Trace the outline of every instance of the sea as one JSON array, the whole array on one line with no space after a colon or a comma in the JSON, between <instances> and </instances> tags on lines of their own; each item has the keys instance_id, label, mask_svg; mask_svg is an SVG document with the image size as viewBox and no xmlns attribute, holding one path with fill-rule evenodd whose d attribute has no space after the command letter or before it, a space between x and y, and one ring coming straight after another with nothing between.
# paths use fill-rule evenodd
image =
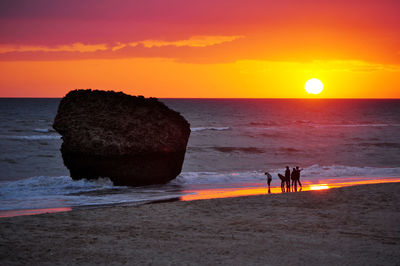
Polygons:
<instances>
[{"instance_id":1,"label":"sea","mask_svg":"<svg viewBox=\"0 0 400 266\"><path fill-rule=\"evenodd\" d=\"M302 168L302 183L318 184L327 180L368 180L400 178L400 100L383 99L159 99L167 105L182 114L191 124L191 132L182 171L176 179L167 184L132 188L113 186L109 179L103 178L93 181L73 181L63 163L60 151L61 136L51 127L61 99L49 98L0 98L0 212L21 211L39 209L87 208L115 204L137 204L177 199L196 193L200 190L265 186L265 171L273 175L272 186L281 187L277 173L284 173L285 166Z\"/></svg>"}]
</instances>

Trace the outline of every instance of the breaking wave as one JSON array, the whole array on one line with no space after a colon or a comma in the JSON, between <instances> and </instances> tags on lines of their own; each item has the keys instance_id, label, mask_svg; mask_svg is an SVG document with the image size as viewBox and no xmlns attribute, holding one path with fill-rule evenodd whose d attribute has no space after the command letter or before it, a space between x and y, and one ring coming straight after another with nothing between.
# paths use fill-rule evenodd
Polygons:
<instances>
[{"instance_id":1,"label":"breaking wave","mask_svg":"<svg viewBox=\"0 0 400 266\"><path fill-rule=\"evenodd\" d=\"M167 184L132 188L133 187L113 186L109 178L102 178L95 180L73 180L68 176L60 176L56 177L40 176L21 180L0 182L0 211L28 209L50 208L84 206L91 206L111 204L139 204L153 201L178 198L194 187L216 188L221 187L230 187L264 183L266 179L264 174L265 170L233 172L183 172L174 180ZM326 166L315 165L302 169L302 181L317 183L321 180L332 179L341 180L383 178L400 177L400 167L394 168L355 167L339 165ZM277 185L277 173L283 173L284 169L268 169L273 178L273 185Z\"/></svg>"},{"instance_id":2,"label":"breaking wave","mask_svg":"<svg viewBox=\"0 0 400 266\"><path fill-rule=\"evenodd\" d=\"M182 193L176 191L176 187L169 185L165 185L141 187L134 188L119 186L113 186L112 182L107 178L100 178L96 180L73 180L68 176L48 177L50 176L39 176L21 180L0 182L0 211L24 209L52 208L82 206L93 206L98 205L127 203L132 204L180 197Z\"/></svg>"},{"instance_id":3,"label":"breaking wave","mask_svg":"<svg viewBox=\"0 0 400 266\"><path fill-rule=\"evenodd\" d=\"M37 128L32 131L40 133L45 133L54 132L54 130L46 128Z\"/></svg>"},{"instance_id":4,"label":"breaking wave","mask_svg":"<svg viewBox=\"0 0 400 266\"><path fill-rule=\"evenodd\" d=\"M12 139L17 140L50 140L61 139L61 136L57 134L51 134L49 135L33 135L13 136L1 136L0 138Z\"/></svg>"},{"instance_id":5,"label":"breaking wave","mask_svg":"<svg viewBox=\"0 0 400 266\"><path fill-rule=\"evenodd\" d=\"M260 148L254 147L210 147L213 149L220 152L227 153L237 152L250 153L254 154L255 153L264 153L265 151L265 150Z\"/></svg>"},{"instance_id":6,"label":"breaking wave","mask_svg":"<svg viewBox=\"0 0 400 266\"><path fill-rule=\"evenodd\" d=\"M228 130L231 128L229 127L193 127L195 128L191 128L191 129L192 132L196 132L208 130L214 130L219 131Z\"/></svg>"},{"instance_id":7,"label":"breaking wave","mask_svg":"<svg viewBox=\"0 0 400 266\"><path fill-rule=\"evenodd\" d=\"M316 181L329 178L368 178L400 177L400 167L390 168L361 167L357 167L338 165L327 166L313 165L312 166L304 168L302 172L302 179L305 180ZM182 172L173 182L179 184L228 184L248 182L265 182L265 176L264 174L265 170L259 170L255 171L223 173L213 172ZM268 169L268 172L272 174L273 178L277 178L278 173L284 173L284 168L280 169Z\"/></svg>"},{"instance_id":8,"label":"breaking wave","mask_svg":"<svg viewBox=\"0 0 400 266\"><path fill-rule=\"evenodd\" d=\"M211 146L209 147L205 146L200 147L194 146L190 146L186 149L191 152L207 152L208 150L212 150L217 151L223 153L233 153L237 152L241 153L256 154L265 153L265 150L260 148L254 147L229 147Z\"/></svg>"},{"instance_id":9,"label":"breaking wave","mask_svg":"<svg viewBox=\"0 0 400 266\"><path fill-rule=\"evenodd\" d=\"M345 121L342 123L330 124L332 123L321 123L315 122L308 120L295 120L297 121L285 122L276 122L272 121L262 122L251 122L248 124L249 126L260 127L273 128L280 127L301 126L306 126L318 128L333 127L400 127L400 124L396 123L364 122L364 123Z\"/></svg>"}]
</instances>

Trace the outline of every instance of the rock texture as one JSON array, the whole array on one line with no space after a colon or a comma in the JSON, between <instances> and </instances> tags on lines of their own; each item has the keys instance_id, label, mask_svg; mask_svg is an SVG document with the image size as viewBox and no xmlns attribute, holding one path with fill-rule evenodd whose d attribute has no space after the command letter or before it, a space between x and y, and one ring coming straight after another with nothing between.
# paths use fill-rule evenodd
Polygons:
<instances>
[{"instance_id":1,"label":"rock texture","mask_svg":"<svg viewBox=\"0 0 400 266\"><path fill-rule=\"evenodd\" d=\"M61 149L63 160L73 179L94 179L100 177L109 177L115 185L124 185L135 186L165 183L175 178L181 171L187 144L190 133L190 125L179 113L172 110L155 98L148 98L131 96L120 92L92 90L75 90L69 92L61 101L54 121L53 128L62 135L63 142Z\"/></svg>"}]
</instances>

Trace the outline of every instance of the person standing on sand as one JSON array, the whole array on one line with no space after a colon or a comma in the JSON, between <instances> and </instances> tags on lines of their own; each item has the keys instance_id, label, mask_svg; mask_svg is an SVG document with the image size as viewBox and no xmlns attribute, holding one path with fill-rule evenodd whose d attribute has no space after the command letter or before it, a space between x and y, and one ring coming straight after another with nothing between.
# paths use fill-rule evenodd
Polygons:
<instances>
[{"instance_id":1,"label":"person standing on sand","mask_svg":"<svg viewBox=\"0 0 400 266\"><path fill-rule=\"evenodd\" d=\"M291 175L290 171L289 166L286 166L285 174L286 184L287 192L290 192L290 179Z\"/></svg>"},{"instance_id":2,"label":"person standing on sand","mask_svg":"<svg viewBox=\"0 0 400 266\"><path fill-rule=\"evenodd\" d=\"M296 191L294 190L295 186L296 176L295 169L294 167L292 172L291 179L291 187L292 191Z\"/></svg>"},{"instance_id":3,"label":"person standing on sand","mask_svg":"<svg viewBox=\"0 0 400 266\"><path fill-rule=\"evenodd\" d=\"M294 188L292 190L293 192L297 191L297 181L296 183L297 176L297 172L295 168L294 167L291 174L292 184L294 183Z\"/></svg>"},{"instance_id":4,"label":"person standing on sand","mask_svg":"<svg viewBox=\"0 0 400 266\"><path fill-rule=\"evenodd\" d=\"M268 192L269 193L271 193L270 189L270 185L272 180L272 177L270 173L266 172L265 171L265 175L267 176Z\"/></svg>"},{"instance_id":5,"label":"person standing on sand","mask_svg":"<svg viewBox=\"0 0 400 266\"><path fill-rule=\"evenodd\" d=\"M300 189L302 189L302 185L300 181L300 172L304 169L299 169L299 166L296 166L296 173L297 171L296 178L296 182L298 182L300 187Z\"/></svg>"}]
</instances>

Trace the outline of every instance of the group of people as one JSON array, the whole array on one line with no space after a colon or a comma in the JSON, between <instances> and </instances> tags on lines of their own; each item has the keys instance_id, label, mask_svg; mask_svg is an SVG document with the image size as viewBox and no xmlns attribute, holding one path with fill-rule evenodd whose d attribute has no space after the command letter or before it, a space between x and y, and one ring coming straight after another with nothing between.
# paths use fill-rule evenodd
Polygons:
<instances>
[{"instance_id":1,"label":"group of people","mask_svg":"<svg viewBox=\"0 0 400 266\"><path fill-rule=\"evenodd\" d=\"M287 167L286 165L285 175L278 173L278 177L280 178L281 182L281 188L282 192L298 191L297 190L298 184L300 188L300 190L302 189L302 185L300 181L300 174L303 169L300 169L297 165L291 172L288 165ZM265 172L266 177L267 176L268 191L270 194L270 186L272 179L271 173Z\"/></svg>"}]
</instances>

